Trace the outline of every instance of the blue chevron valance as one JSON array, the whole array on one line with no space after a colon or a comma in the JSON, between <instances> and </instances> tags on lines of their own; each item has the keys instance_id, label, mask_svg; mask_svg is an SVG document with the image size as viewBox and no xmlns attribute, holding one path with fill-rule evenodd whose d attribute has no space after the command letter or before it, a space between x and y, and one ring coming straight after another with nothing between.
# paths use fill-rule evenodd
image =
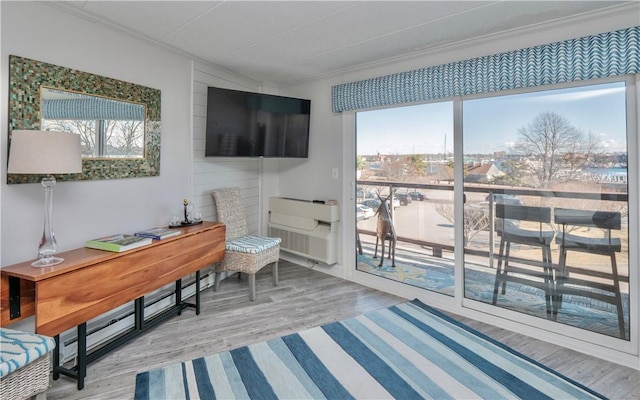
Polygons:
<instances>
[{"instance_id":1,"label":"blue chevron valance","mask_svg":"<svg viewBox=\"0 0 640 400\"><path fill-rule=\"evenodd\" d=\"M332 87L332 110L337 112L398 104L512 89L623 75L640 72L640 26L621 30L467 60L338 85Z\"/></svg>"}]
</instances>

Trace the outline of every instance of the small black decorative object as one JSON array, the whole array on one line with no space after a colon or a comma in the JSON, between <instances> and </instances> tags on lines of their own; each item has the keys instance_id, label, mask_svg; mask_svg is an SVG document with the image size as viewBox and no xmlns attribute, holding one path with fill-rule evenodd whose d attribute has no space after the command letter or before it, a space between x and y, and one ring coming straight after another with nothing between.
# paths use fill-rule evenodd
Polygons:
<instances>
[{"instance_id":1,"label":"small black decorative object","mask_svg":"<svg viewBox=\"0 0 640 400\"><path fill-rule=\"evenodd\" d=\"M185 223L189 223L190 222L188 213L188 209L189 203L187 199L183 199L184 213L184 220L181 222Z\"/></svg>"},{"instance_id":2,"label":"small black decorative object","mask_svg":"<svg viewBox=\"0 0 640 400\"><path fill-rule=\"evenodd\" d=\"M190 226L200 224L203 222L201 218L193 219L190 218L190 204L186 198L183 200L184 220L177 222L172 221L172 222L169 226L170 228L179 227Z\"/></svg>"}]
</instances>

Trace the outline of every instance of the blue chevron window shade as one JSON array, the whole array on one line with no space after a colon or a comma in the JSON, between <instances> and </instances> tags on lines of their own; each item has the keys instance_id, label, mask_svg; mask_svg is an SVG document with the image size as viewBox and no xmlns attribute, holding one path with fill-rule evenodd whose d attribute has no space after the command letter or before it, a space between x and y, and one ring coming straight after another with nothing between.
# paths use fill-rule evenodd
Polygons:
<instances>
[{"instance_id":1,"label":"blue chevron window shade","mask_svg":"<svg viewBox=\"0 0 640 400\"><path fill-rule=\"evenodd\" d=\"M144 121L145 117L145 106L141 104L130 103L121 101L117 101L106 98L76 94L68 92L60 92L49 89L49 93L62 93L67 97L72 98L54 98L42 100L42 114L44 119L57 120L117 120Z\"/></svg>"},{"instance_id":2,"label":"blue chevron window shade","mask_svg":"<svg viewBox=\"0 0 640 400\"><path fill-rule=\"evenodd\" d=\"M621 30L472 59L338 85L332 87L332 111L338 112L445 98L454 96L467 95L538 86L630 74L640 72L640 26Z\"/></svg>"}]
</instances>

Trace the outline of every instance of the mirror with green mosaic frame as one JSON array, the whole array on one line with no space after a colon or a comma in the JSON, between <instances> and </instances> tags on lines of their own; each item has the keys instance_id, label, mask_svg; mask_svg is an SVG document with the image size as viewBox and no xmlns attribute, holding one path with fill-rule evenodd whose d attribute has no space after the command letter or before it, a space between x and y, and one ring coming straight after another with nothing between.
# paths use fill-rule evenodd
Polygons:
<instances>
[{"instance_id":1,"label":"mirror with green mosaic frame","mask_svg":"<svg viewBox=\"0 0 640 400\"><path fill-rule=\"evenodd\" d=\"M113 179L154 176L159 175L160 166L161 96L160 90L47 63L11 55L9 61L9 152L12 131L18 129L43 130L43 94L52 89L69 94L96 99L103 99L107 102L138 105L144 109L144 134L142 156L131 157L83 156L83 172L79 174L56 175L57 181ZM42 175L7 174L7 184L41 182Z\"/></svg>"}]
</instances>

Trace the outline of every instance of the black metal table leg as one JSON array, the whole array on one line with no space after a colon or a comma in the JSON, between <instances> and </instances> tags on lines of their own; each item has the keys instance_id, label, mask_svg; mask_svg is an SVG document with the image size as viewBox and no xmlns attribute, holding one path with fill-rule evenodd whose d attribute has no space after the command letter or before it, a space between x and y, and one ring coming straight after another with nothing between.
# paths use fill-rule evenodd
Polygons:
<instances>
[{"instance_id":1,"label":"black metal table leg","mask_svg":"<svg viewBox=\"0 0 640 400\"><path fill-rule=\"evenodd\" d=\"M84 380L86 376L87 361L86 356L86 323L78 324L77 331L78 336L77 341L77 386L78 390L83 389L84 385Z\"/></svg>"},{"instance_id":2,"label":"black metal table leg","mask_svg":"<svg viewBox=\"0 0 640 400\"><path fill-rule=\"evenodd\" d=\"M176 281L175 292L175 303L176 307L179 307L177 314L177 315L181 315L182 308L181 306L182 300L182 296L181 279L180 279Z\"/></svg>"},{"instance_id":3,"label":"black metal table leg","mask_svg":"<svg viewBox=\"0 0 640 400\"><path fill-rule=\"evenodd\" d=\"M59 335L55 335L54 337L55 343L55 348L53 352L52 366L53 374L53 380L55 380L59 379L60 373L59 375L58 368L60 364L60 340Z\"/></svg>"},{"instance_id":4,"label":"black metal table leg","mask_svg":"<svg viewBox=\"0 0 640 400\"><path fill-rule=\"evenodd\" d=\"M140 297L140 298L135 299L134 304L135 325L135 329L140 331L145 329L144 328L144 297Z\"/></svg>"},{"instance_id":5,"label":"black metal table leg","mask_svg":"<svg viewBox=\"0 0 640 400\"><path fill-rule=\"evenodd\" d=\"M8 276L9 288L9 305L10 319L14 319L21 316L21 304L20 299L21 295L20 290L20 279L12 276Z\"/></svg>"},{"instance_id":6,"label":"black metal table leg","mask_svg":"<svg viewBox=\"0 0 640 400\"><path fill-rule=\"evenodd\" d=\"M105 354L155 326L159 323L175 315L181 315L182 308L189 307L194 307L198 316L200 313L200 271L196 271L196 300L195 304L187 303L182 301L182 283L181 279L175 282L175 305L157 315L145 320L144 310L145 304L143 296L134 300L134 328L125 333L114 340L88 353L87 350L87 327L86 322L77 326L77 358L75 367L71 368L66 368L60 365L60 339L59 334L55 336L56 347L53 352L52 360L53 368L53 379L57 380L61 374L73 378L77 380L77 389L81 391L84 387L88 364L96 360Z\"/></svg>"},{"instance_id":7,"label":"black metal table leg","mask_svg":"<svg viewBox=\"0 0 640 400\"><path fill-rule=\"evenodd\" d=\"M196 308L196 315L200 315L200 270L196 271Z\"/></svg>"}]
</instances>

